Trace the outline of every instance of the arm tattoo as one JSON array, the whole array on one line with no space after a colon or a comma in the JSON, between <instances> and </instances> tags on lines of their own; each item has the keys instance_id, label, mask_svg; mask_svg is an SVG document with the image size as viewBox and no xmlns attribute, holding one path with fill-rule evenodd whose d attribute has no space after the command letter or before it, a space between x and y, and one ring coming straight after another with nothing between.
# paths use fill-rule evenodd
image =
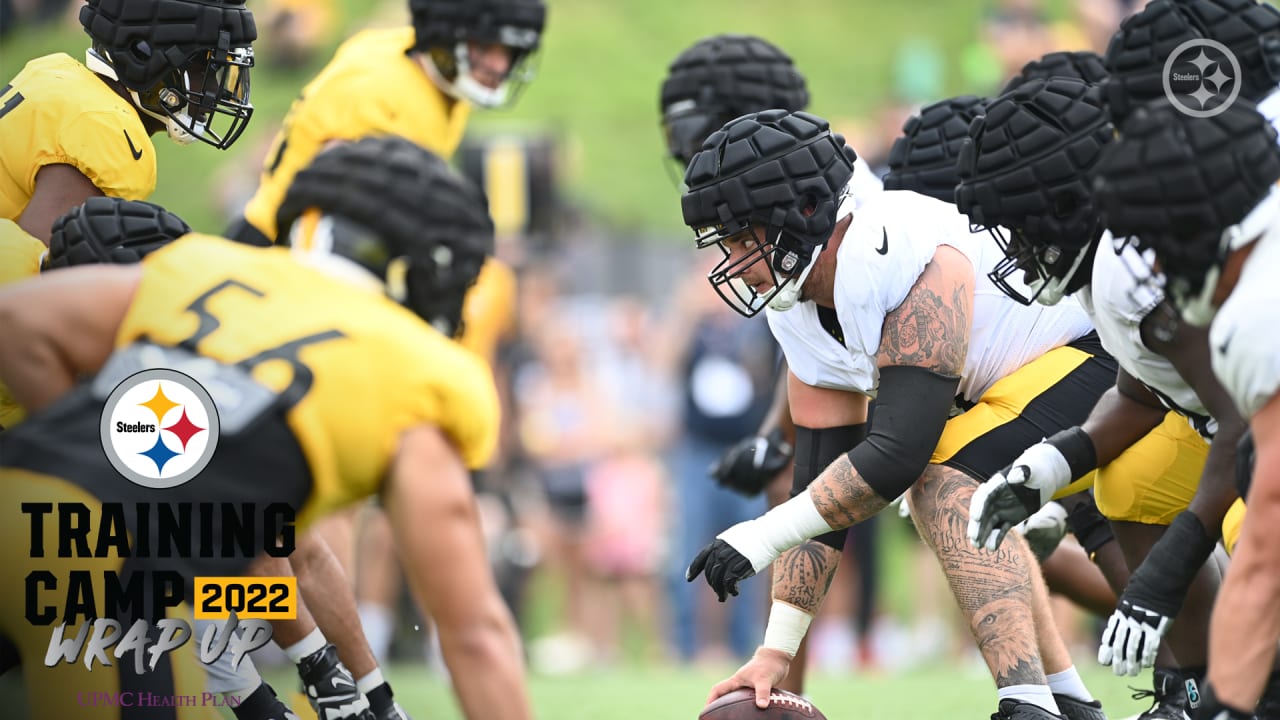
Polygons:
<instances>
[{"instance_id":1,"label":"arm tattoo","mask_svg":"<svg viewBox=\"0 0 1280 720\"><path fill-rule=\"evenodd\" d=\"M783 554L774 564L773 598L790 604L808 613L816 615L836 573L841 557L840 552L824 544L809 540Z\"/></svg>"},{"instance_id":2,"label":"arm tattoo","mask_svg":"<svg viewBox=\"0 0 1280 720\"><path fill-rule=\"evenodd\" d=\"M833 529L846 528L873 516L889 503L860 477L847 455L841 455L810 484L809 490L817 510Z\"/></svg>"},{"instance_id":3,"label":"arm tattoo","mask_svg":"<svg viewBox=\"0 0 1280 720\"><path fill-rule=\"evenodd\" d=\"M880 348L881 364L923 367L947 375L960 375L964 366L970 328L970 290L968 281L945 281L940 276L942 271L930 263L902 303L885 317Z\"/></svg>"}]
</instances>

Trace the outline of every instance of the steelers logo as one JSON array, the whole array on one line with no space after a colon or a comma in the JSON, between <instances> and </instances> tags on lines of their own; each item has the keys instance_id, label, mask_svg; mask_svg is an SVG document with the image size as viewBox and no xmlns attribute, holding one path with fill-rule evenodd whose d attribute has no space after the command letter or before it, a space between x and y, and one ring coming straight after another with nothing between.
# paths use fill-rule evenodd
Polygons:
<instances>
[{"instance_id":1,"label":"steelers logo","mask_svg":"<svg viewBox=\"0 0 1280 720\"><path fill-rule=\"evenodd\" d=\"M127 479L141 486L156 489L172 488L189 481L202 471L211 459L217 444L219 433L217 410L207 390L188 375L169 369L148 369L128 377L115 388L106 401L101 422L101 439L104 450L112 465Z\"/></svg>"},{"instance_id":2,"label":"steelers logo","mask_svg":"<svg viewBox=\"0 0 1280 720\"><path fill-rule=\"evenodd\" d=\"M1162 79L1166 98L1182 113L1198 118L1212 117L1224 111L1234 103L1240 93L1241 67L1235 55L1224 44L1208 39L1193 39L1180 44L1168 57L1164 66Z\"/></svg>"}]
</instances>

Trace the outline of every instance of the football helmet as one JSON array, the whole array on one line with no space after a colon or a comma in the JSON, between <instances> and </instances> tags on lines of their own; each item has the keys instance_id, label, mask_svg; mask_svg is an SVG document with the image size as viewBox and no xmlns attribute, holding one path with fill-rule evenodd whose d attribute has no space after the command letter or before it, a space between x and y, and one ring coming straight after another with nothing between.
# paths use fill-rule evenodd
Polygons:
<instances>
[{"instance_id":1,"label":"football helmet","mask_svg":"<svg viewBox=\"0 0 1280 720\"><path fill-rule=\"evenodd\" d=\"M1021 68L1018 74L1011 78L1002 90L1001 94L1007 93L1028 81L1053 77L1068 77L1080 79L1088 83L1099 83L1108 76L1106 67L1101 56L1090 51L1080 51L1064 52L1060 51L1049 53L1038 59L1029 62Z\"/></svg>"},{"instance_id":2,"label":"football helmet","mask_svg":"<svg viewBox=\"0 0 1280 720\"><path fill-rule=\"evenodd\" d=\"M492 108L511 104L534 75L534 58L539 47L547 8L542 0L410 0L409 4L416 38L414 49L424 54L424 67L438 86L452 97L469 101L478 106ZM498 44L508 47L512 53L507 74L496 87L489 87L474 78L471 44Z\"/></svg>"},{"instance_id":3,"label":"football helmet","mask_svg":"<svg viewBox=\"0 0 1280 720\"><path fill-rule=\"evenodd\" d=\"M791 58L777 47L758 37L738 34L723 34L702 39L681 53L670 65L660 91L660 108L663 130L669 155L686 167L707 136L731 120L747 113L773 108L795 111L806 109L809 99L804 77L795 69Z\"/></svg>"},{"instance_id":4,"label":"football helmet","mask_svg":"<svg viewBox=\"0 0 1280 720\"><path fill-rule=\"evenodd\" d=\"M276 216L281 235L302 259L334 267L358 267L367 272L347 274L356 283L372 274L391 298L406 306L446 335L453 336L460 330L463 298L494 246L494 228L483 193L434 154L402 138L389 136L367 138L324 151L294 178ZM331 256L342 257L350 263L331 264Z\"/></svg>"},{"instance_id":5,"label":"football helmet","mask_svg":"<svg viewBox=\"0 0 1280 720\"><path fill-rule=\"evenodd\" d=\"M49 247L41 264L42 271L87 264L126 264L139 262L148 254L191 232L190 227L180 218L157 205L142 201L131 201L113 197L97 196L88 199L57 219L52 226Z\"/></svg>"},{"instance_id":6,"label":"football helmet","mask_svg":"<svg viewBox=\"0 0 1280 720\"><path fill-rule=\"evenodd\" d=\"M788 310L800 300L800 289L837 224L837 212L852 176L856 154L840 135L831 133L827 121L807 113L776 109L741 116L711 135L690 162L684 178L686 189L681 200L684 223L694 230L699 249L717 245L726 258L710 272L709 281L725 301L736 311L750 318L767 306L777 310ZM763 259L772 277L771 287L762 294L744 282L741 274ZM734 258L724 241L743 240L750 249L745 257ZM763 230L763 241L756 241L755 230Z\"/></svg>"},{"instance_id":7,"label":"football helmet","mask_svg":"<svg viewBox=\"0 0 1280 720\"><path fill-rule=\"evenodd\" d=\"M1104 83L1104 98L1113 122L1119 128L1127 115L1148 102L1166 97L1166 64L1184 43L1197 40L1221 43L1237 58L1242 76L1231 80L1239 84L1240 97L1256 102L1272 91L1280 80L1280 11L1270 5L1252 0L1154 0L1140 12L1126 19L1111 40L1105 55L1105 63L1110 76ZM1224 73L1233 74L1232 68L1225 68ZM1224 80L1223 88L1231 86Z\"/></svg>"},{"instance_id":8,"label":"football helmet","mask_svg":"<svg viewBox=\"0 0 1280 720\"><path fill-rule=\"evenodd\" d=\"M889 170L883 181L885 190L909 190L953 204L957 183L956 162L962 142L968 138L968 129L973 120L986 112L989 99L966 95L946 99L926 106L904 123L901 136L892 144L888 159Z\"/></svg>"},{"instance_id":9,"label":"football helmet","mask_svg":"<svg viewBox=\"0 0 1280 720\"><path fill-rule=\"evenodd\" d=\"M1154 251L1168 296L1189 324L1207 326L1216 310L1211 301L1224 263L1231 251L1249 244L1280 223L1280 192L1274 184L1280 179L1280 154L1275 130L1248 100L1238 100L1220 114L1205 118L1191 118L1166 102L1157 102L1136 111L1126 120L1120 138L1103 152L1094 172L1095 193L1105 225L1117 236L1128 236L1141 249Z\"/></svg>"},{"instance_id":10,"label":"football helmet","mask_svg":"<svg viewBox=\"0 0 1280 720\"><path fill-rule=\"evenodd\" d=\"M163 124L172 140L187 145L197 139L220 149L230 148L246 127L254 109L250 103L250 69L253 65L252 43L257 37L253 16L241 0L90 0L80 9L79 20L93 41L85 59L88 69L119 83L127 90L139 111Z\"/></svg>"},{"instance_id":11,"label":"football helmet","mask_svg":"<svg viewBox=\"0 0 1280 720\"><path fill-rule=\"evenodd\" d=\"M958 159L959 182L955 196L959 210L967 215L976 229L988 229L1006 256L988 276L1009 297L1022 303L1052 305L1089 282L1092 255L1102 232L1086 176L1114 134L1103 108L1099 87L1069 77L1030 81L991 102L985 116L975 120ZM1030 298L1008 281L1010 277L1023 272Z\"/></svg>"}]
</instances>

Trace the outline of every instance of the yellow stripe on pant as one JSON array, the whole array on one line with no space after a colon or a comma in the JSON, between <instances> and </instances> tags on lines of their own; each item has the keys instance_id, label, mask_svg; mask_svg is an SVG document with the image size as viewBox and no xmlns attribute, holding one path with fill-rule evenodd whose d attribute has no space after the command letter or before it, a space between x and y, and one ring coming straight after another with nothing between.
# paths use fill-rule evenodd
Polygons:
<instances>
[{"instance_id":1,"label":"yellow stripe on pant","mask_svg":"<svg viewBox=\"0 0 1280 720\"><path fill-rule=\"evenodd\" d=\"M995 383L972 408L948 421L930 462L934 464L943 464L957 456L961 451L1009 423L1021 417L1031 402L1053 389L1065 378L1094 356L1075 347L1064 346L1052 350ZM1086 488L1094 482L1091 472L1058 495L1065 496ZM1004 448L1010 459L998 464L1001 468L1022 452L1024 448Z\"/></svg>"}]
</instances>

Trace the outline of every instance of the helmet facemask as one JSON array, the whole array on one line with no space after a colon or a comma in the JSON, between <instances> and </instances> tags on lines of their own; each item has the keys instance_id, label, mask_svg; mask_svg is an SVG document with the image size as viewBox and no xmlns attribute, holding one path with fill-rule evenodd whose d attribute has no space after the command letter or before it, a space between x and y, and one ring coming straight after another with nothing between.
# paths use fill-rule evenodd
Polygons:
<instances>
[{"instance_id":1,"label":"helmet facemask","mask_svg":"<svg viewBox=\"0 0 1280 720\"><path fill-rule=\"evenodd\" d=\"M479 107L492 108L508 107L513 104L536 74L537 60L540 33L534 29L507 25L498 27L495 32L472 36L459 41L451 47L437 46L430 48L424 57L423 66L436 84L454 98L466 100ZM511 54L509 67L496 87L490 87L476 78L472 60L473 45L498 44L506 47Z\"/></svg>"},{"instance_id":2,"label":"helmet facemask","mask_svg":"<svg viewBox=\"0 0 1280 720\"><path fill-rule=\"evenodd\" d=\"M230 33L220 30L217 48L197 50L147 89L127 88L138 111L163 123L170 138L183 146L199 140L220 149L227 149L235 142L247 126L254 110L250 102L250 70L254 64L253 49L248 45L232 47ZM86 64L93 71L118 81L119 77L114 68L111 52L96 44L88 51ZM135 52L148 55L153 51L144 40L135 45Z\"/></svg>"},{"instance_id":3,"label":"helmet facemask","mask_svg":"<svg viewBox=\"0 0 1280 720\"><path fill-rule=\"evenodd\" d=\"M753 317L766 307L780 311L788 310L799 301L801 290L821 251L820 247L810 248L806 254L789 248L782 227L761 228L762 237L774 239L759 244L756 229L749 226L741 230L726 233L722 228L700 230L696 239L699 250L716 245L725 257L708 275L708 280L726 303L737 312L747 317ZM761 293L746 283L742 275L762 261L765 262L771 288ZM735 258L727 242L746 243L747 251Z\"/></svg>"},{"instance_id":4,"label":"helmet facemask","mask_svg":"<svg viewBox=\"0 0 1280 720\"><path fill-rule=\"evenodd\" d=\"M1054 245L1038 246L1028 240L1020 229L1009 230L1007 235L1002 227L987 227L986 229L996 242L1004 256L988 274L989 280L1007 296L1024 305L1030 305L1034 302L1048 306L1056 305L1066 296L1083 286L1083 281L1075 282L1080 269L1091 256L1096 246L1091 243L1073 251ZM1029 297L1009 280L1019 272L1024 274L1024 286L1032 292ZM971 229L978 233L984 228L977 226Z\"/></svg>"}]
</instances>

